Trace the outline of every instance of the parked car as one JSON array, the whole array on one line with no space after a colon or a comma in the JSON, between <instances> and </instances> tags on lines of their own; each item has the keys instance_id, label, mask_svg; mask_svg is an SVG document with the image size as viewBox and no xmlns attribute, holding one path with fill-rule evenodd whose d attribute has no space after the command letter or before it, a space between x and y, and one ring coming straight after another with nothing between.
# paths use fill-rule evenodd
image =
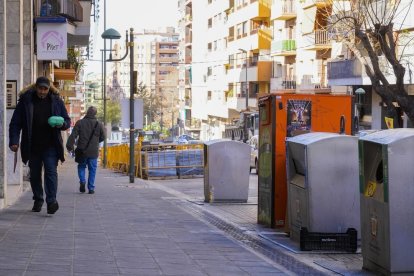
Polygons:
<instances>
[{"instance_id":1,"label":"parked car","mask_svg":"<svg viewBox=\"0 0 414 276\"><path fill-rule=\"evenodd\" d=\"M258 135L253 135L255 136L252 136L248 142L248 143L251 147L250 162L250 173L253 167L254 170L255 168L255 173L258 174L258 146L259 140Z\"/></svg>"},{"instance_id":2,"label":"parked car","mask_svg":"<svg viewBox=\"0 0 414 276\"><path fill-rule=\"evenodd\" d=\"M177 136L176 142L180 144L187 144L192 142L190 141L194 141L197 139L195 139L190 136L186 134L184 134L182 135L178 137Z\"/></svg>"}]
</instances>

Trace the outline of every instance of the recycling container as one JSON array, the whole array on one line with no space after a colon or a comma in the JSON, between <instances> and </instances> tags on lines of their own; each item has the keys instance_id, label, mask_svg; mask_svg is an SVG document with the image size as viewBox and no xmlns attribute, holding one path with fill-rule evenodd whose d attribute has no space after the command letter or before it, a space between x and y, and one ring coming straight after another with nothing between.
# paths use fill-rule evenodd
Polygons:
<instances>
[{"instance_id":1,"label":"recycling container","mask_svg":"<svg viewBox=\"0 0 414 276\"><path fill-rule=\"evenodd\" d=\"M309 232L332 233L345 233L349 227L360 231L360 210L358 186L359 181L358 166L358 137L333 133L315 132L288 138L286 142L288 199L288 212L290 231L290 236L293 241L300 242L300 228L306 228Z\"/></svg>"},{"instance_id":2,"label":"recycling container","mask_svg":"<svg viewBox=\"0 0 414 276\"><path fill-rule=\"evenodd\" d=\"M204 188L205 202L247 202L249 186L250 164L250 154L251 148L248 144L237 141L229 140L219 139L205 142L204 147Z\"/></svg>"},{"instance_id":3,"label":"recycling container","mask_svg":"<svg viewBox=\"0 0 414 276\"><path fill-rule=\"evenodd\" d=\"M359 142L360 186L362 250L363 268L385 275L401 273L408 275L414 275L414 260L412 251L414 247L414 129L389 129L373 133L360 138Z\"/></svg>"}]
</instances>

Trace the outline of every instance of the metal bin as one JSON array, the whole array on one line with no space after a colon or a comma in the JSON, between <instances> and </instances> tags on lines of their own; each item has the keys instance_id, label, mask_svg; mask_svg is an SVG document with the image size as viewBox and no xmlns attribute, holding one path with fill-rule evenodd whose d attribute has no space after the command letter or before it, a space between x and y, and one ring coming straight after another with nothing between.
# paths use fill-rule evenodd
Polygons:
<instances>
[{"instance_id":1,"label":"metal bin","mask_svg":"<svg viewBox=\"0 0 414 276\"><path fill-rule=\"evenodd\" d=\"M247 202L249 186L250 162L250 153L251 149L248 144L236 141L219 139L205 142L204 149L204 188L205 202Z\"/></svg>"},{"instance_id":2,"label":"metal bin","mask_svg":"<svg viewBox=\"0 0 414 276\"><path fill-rule=\"evenodd\" d=\"M414 275L414 259L412 253L414 246L414 129L388 129L361 137L359 141L361 224L363 267L384 275L400 273Z\"/></svg>"},{"instance_id":3,"label":"metal bin","mask_svg":"<svg viewBox=\"0 0 414 276\"><path fill-rule=\"evenodd\" d=\"M353 228L360 232L360 227L358 183L358 138L354 136L343 135L332 133L314 132L293 137L286 140L287 167L288 203L288 213L291 239L300 242L300 231L303 226L310 232L333 233L341 233L346 232L348 228Z\"/></svg>"}]
</instances>

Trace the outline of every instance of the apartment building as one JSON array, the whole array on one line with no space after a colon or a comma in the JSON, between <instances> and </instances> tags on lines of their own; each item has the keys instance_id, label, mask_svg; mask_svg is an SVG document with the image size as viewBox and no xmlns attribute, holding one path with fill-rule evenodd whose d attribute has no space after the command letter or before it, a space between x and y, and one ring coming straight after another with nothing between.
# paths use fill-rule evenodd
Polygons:
<instances>
[{"instance_id":1,"label":"apartment building","mask_svg":"<svg viewBox=\"0 0 414 276\"><path fill-rule=\"evenodd\" d=\"M19 161L15 173L13 166L13 155L8 149L7 139L8 133L8 125L15 107L18 96L18 92L28 85L34 82L37 76L42 75L46 76L53 80L55 85L62 89L62 95L67 103L76 92L76 80L81 73L81 56L72 56L71 53L80 53L79 48L88 46L89 40L91 10L93 5L91 0L29 0L17 0L15 1L0 1L0 23L3 27L0 31L1 42L0 49L0 103L0 116L2 120L0 134L0 166L0 208L5 207L11 198L16 198L22 191L24 168ZM69 107L77 114L81 106L77 103ZM46 47L51 45L55 47Z\"/></svg>"},{"instance_id":2,"label":"apartment building","mask_svg":"<svg viewBox=\"0 0 414 276\"><path fill-rule=\"evenodd\" d=\"M151 118L148 114L144 114L150 122L157 121L161 122L161 113L167 115L162 123L166 126L171 126L172 117L178 118L178 77L179 55L179 35L173 27L168 27L164 30L145 30L134 33L134 71L137 71L137 84L141 83L154 95L162 99L165 105L156 112L157 118ZM117 91L123 90L123 96L129 97L129 93L124 92L129 91L130 85L130 67L128 61L112 62L112 73L109 82L108 91ZM114 45L113 59L119 58L125 54L125 45L119 42Z\"/></svg>"},{"instance_id":3,"label":"apartment building","mask_svg":"<svg viewBox=\"0 0 414 276\"><path fill-rule=\"evenodd\" d=\"M192 79L192 28L193 30L192 22L193 18L192 9L193 0L179 0L178 3L179 18L178 27L179 39L180 37L179 46L179 85L180 113L180 119L182 119L181 123L185 130L197 137L199 136L200 128L199 119L198 121L193 119L191 111L192 105L192 93L191 89Z\"/></svg>"},{"instance_id":4,"label":"apartment building","mask_svg":"<svg viewBox=\"0 0 414 276\"><path fill-rule=\"evenodd\" d=\"M192 117L201 120L201 139L206 140L222 138L225 130L225 126L240 118L240 112L247 109L257 109L257 96L270 92L270 78L271 66L270 55L271 37L270 24L271 2L263 0L231 0L227 1L209 0L207 1L193 1L192 8Z\"/></svg>"},{"instance_id":5,"label":"apartment building","mask_svg":"<svg viewBox=\"0 0 414 276\"><path fill-rule=\"evenodd\" d=\"M332 43L328 36L327 23L325 13L330 9L331 1L300 0L273 0L271 18L273 30L273 38L271 50L271 54L273 61L271 88L272 92L322 93L328 93L332 92L331 87L328 83L327 74L327 64L331 56Z\"/></svg>"}]
</instances>

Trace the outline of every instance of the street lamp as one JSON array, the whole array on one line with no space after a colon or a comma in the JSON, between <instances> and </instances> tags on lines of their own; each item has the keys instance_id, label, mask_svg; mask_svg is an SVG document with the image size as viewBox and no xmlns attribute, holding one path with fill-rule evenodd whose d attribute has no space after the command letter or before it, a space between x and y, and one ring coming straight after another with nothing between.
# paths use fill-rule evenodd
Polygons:
<instances>
[{"instance_id":1,"label":"street lamp","mask_svg":"<svg viewBox=\"0 0 414 276\"><path fill-rule=\"evenodd\" d=\"M121 38L121 35L115 30L111 28L109 29L104 31L101 36L104 40L104 49L102 50L103 76L103 81L102 79L103 85L103 122L105 129L106 127L107 122L106 113L106 79L106 52L108 51L106 48L106 39L110 39L111 41L111 46L109 50L110 52L110 56L111 58L112 44L112 39L117 39ZM107 162L107 138L105 134L105 138L103 142L103 167L106 168Z\"/></svg>"},{"instance_id":2,"label":"street lamp","mask_svg":"<svg viewBox=\"0 0 414 276\"><path fill-rule=\"evenodd\" d=\"M134 149L135 139L134 135L135 131L134 120L134 94L135 90L134 65L134 39L133 28L130 28L129 36L130 38L128 42L128 30L126 33L126 51L125 55L121 58L117 59L112 59L112 53L110 53L109 59L105 61L115 62L124 60L127 56L130 51L130 102L129 100L130 106L130 153L129 151L130 157L130 164L129 173L130 183L134 183L135 177L134 172L135 174L135 166ZM111 40L111 46L112 44L112 39L118 39L122 36L115 30L113 29L108 29L102 34L102 38Z\"/></svg>"},{"instance_id":3,"label":"street lamp","mask_svg":"<svg viewBox=\"0 0 414 276\"><path fill-rule=\"evenodd\" d=\"M245 85L246 91L245 95L246 99L245 102L246 108L246 112L249 108L248 107L249 93L248 84L247 73L247 69L248 55L247 57L248 52L245 50L240 48L239 51L240 51L244 53L245 53L246 58L245 59Z\"/></svg>"}]
</instances>

